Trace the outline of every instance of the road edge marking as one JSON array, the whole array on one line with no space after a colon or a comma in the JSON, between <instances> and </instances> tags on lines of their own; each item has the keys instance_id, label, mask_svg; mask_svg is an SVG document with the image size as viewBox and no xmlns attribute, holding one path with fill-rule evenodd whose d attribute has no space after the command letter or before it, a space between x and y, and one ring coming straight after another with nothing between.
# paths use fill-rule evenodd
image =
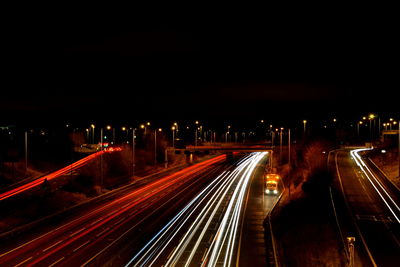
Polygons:
<instances>
[{"instance_id":1,"label":"road edge marking","mask_svg":"<svg viewBox=\"0 0 400 267\"><path fill-rule=\"evenodd\" d=\"M340 173L338 165L337 156L338 158L338 152L335 152L335 159L336 171L338 176L342 194L344 198L346 206L350 214L354 225L361 239L363 244L372 263L374 267L377 267L377 265L368 247L362 234L360 229L359 229L358 225L355 220L352 212L347 201L347 198L344 192L344 188L342 183L342 179Z\"/></svg>"}]
</instances>

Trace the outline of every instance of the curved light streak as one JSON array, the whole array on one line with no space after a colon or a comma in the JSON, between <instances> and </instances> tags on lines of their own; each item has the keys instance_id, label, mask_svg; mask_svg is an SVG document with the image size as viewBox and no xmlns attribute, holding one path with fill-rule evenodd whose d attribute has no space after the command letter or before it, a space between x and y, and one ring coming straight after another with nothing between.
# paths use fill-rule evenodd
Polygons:
<instances>
[{"instance_id":1,"label":"curved light streak","mask_svg":"<svg viewBox=\"0 0 400 267\"><path fill-rule=\"evenodd\" d=\"M204 266L213 266L222 261L224 266L230 266L237 250L238 234L245 196L250 179L257 165L267 153L265 152L255 152L242 159L231 172L225 172L217 177L205 188L170 221L125 265L128 266L150 266L155 265L156 261L161 259L162 255L170 254L164 266L172 266L179 265L188 266L194 264L199 264L195 259L196 253L198 253L207 232L212 223L218 220L218 215L222 214L222 219L217 222L217 230L214 235L211 243L205 253L200 264ZM178 232L186 229L177 246L171 250L170 245L174 239L178 238Z\"/></svg>"},{"instance_id":2,"label":"curved light streak","mask_svg":"<svg viewBox=\"0 0 400 267\"><path fill-rule=\"evenodd\" d=\"M388 208L393 215L399 224L400 220L398 215L396 215L395 210L400 211L400 209L396 202L394 201L390 195L385 189L369 168L365 163L362 158L358 153L364 151L369 150L371 149L355 149L350 152L357 165L358 165L365 176L369 181L375 190ZM386 195L388 199L388 201L385 199L384 195ZM379 187L379 188L374 184L376 183ZM392 204L395 208L391 207Z\"/></svg>"}]
</instances>

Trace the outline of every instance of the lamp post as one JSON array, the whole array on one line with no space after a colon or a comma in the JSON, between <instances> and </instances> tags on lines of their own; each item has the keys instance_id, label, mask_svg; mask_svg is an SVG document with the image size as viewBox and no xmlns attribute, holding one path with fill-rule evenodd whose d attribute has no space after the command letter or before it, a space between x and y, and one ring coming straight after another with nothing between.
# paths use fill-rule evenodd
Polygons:
<instances>
[{"instance_id":1,"label":"lamp post","mask_svg":"<svg viewBox=\"0 0 400 267\"><path fill-rule=\"evenodd\" d=\"M127 129L127 128L123 126L121 129L123 132L126 132L126 139L125 137L126 141L128 141L129 129Z\"/></svg>"},{"instance_id":2,"label":"lamp post","mask_svg":"<svg viewBox=\"0 0 400 267\"><path fill-rule=\"evenodd\" d=\"M282 135L283 127L281 127L280 130L280 163L282 163L282 137L283 139Z\"/></svg>"},{"instance_id":3,"label":"lamp post","mask_svg":"<svg viewBox=\"0 0 400 267\"><path fill-rule=\"evenodd\" d=\"M171 129L172 131L172 147L174 148L175 134L176 127L174 126L173 125Z\"/></svg>"},{"instance_id":4,"label":"lamp post","mask_svg":"<svg viewBox=\"0 0 400 267\"><path fill-rule=\"evenodd\" d=\"M306 132L306 128L307 120L303 120L303 134L304 136Z\"/></svg>"},{"instance_id":5,"label":"lamp post","mask_svg":"<svg viewBox=\"0 0 400 267\"><path fill-rule=\"evenodd\" d=\"M290 169L290 164L291 148L291 131L289 127L288 132L288 157L289 171Z\"/></svg>"},{"instance_id":6,"label":"lamp post","mask_svg":"<svg viewBox=\"0 0 400 267\"><path fill-rule=\"evenodd\" d=\"M104 153L101 153L100 159L100 189L102 189L103 179L103 154ZM103 151L103 128L101 128L100 137L101 141L100 144L100 148L101 152L102 152L104 152Z\"/></svg>"},{"instance_id":7,"label":"lamp post","mask_svg":"<svg viewBox=\"0 0 400 267\"><path fill-rule=\"evenodd\" d=\"M94 140L95 138L95 132L94 128L95 130L95 125L93 124L91 124L92 134L92 144L96 143L95 142Z\"/></svg>"},{"instance_id":8,"label":"lamp post","mask_svg":"<svg viewBox=\"0 0 400 267\"><path fill-rule=\"evenodd\" d=\"M158 131L154 130L154 165L158 164L157 163L157 132Z\"/></svg>"},{"instance_id":9,"label":"lamp post","mask_svg":"<svg viewBox=\"0 0 400 267\"><path fill-rule=\"evenodd\" d=\"M135 127L132 131L132 178L134 178L135 172L135 133L136 129Z\"/></svg>"},{"instance_id":10,"label":"lamp post","mask_svg":"<svg viewBox=\"0 0 400 267\"><path fill-rule=\"evenodd\" d=\"M195 127L195 146L197 146L197 127Z\"/></svg>"},{"instance_id":11,"label":"lamp post","mask_svg":"<svg viewBox=\"0 0 400 267\"><path fill-rule=\"evenodd\" d=\"M143 130L144 128L144 135L146 135L147 130L147 126L150 126L150 122L145 123L147 124L141 124L140 126Z\"/></svg>"},{"instance_id":12,"label":"lamp post","mask_svg":"<svg viewBox=\"0 0 400 267\"><path fill-rule=\"evenodd\" d=\"M372 127L372 121L373 119L375 124L375 119L374 121L375 116L374 114L370 114L369 117L368 116L370 123L369 121L370 135L371 142L373 138Z\"/></svg>"},{"instance_id":13,"label":"lamp post","mask_svg":"<svg viewBox=\"0 0 400 267\"><path fill-rule=\"evenodd\" d=\"M199 124L199 121L195 121L196 126L195 127L195 146L197 146L197 133L198 129L197 125Z\"/></svg>"},{"instance_id":14,"label":"lamp post","mask_svg":"<svg viewBox=\"0 0 400 267\"><path fill-rule=\"evenodd\" d=\"M226 137L226 141L225 141L227 144L228 140L229 132L231 127L229 124L227 127Z\"/></svg>"},{"instance_id":15,"label":"lamp post","mask_svg":"<svg viewBox=\"0 0 400 267\"><path fill-rule=\"evenodd\" d=\"M157 163L157 130L155 130L154 131L154 143L155 141L154 150L154 165L158 164ZM163 130L160 128L159 127L158 131L161 132Z\"/></svg>"},{"instance_id":16,"label":"lamp post","mask_svg":"<svg viewBox=\"0 0 400 267\"><path fill-rule=\"evenodd\" d=\"M28 133L29 132L25 131L25 170L27 174L28 168Z\"/></svg>"},{"instance_id":17,"label":"lamp post","mask_svg":"<svg viewBox=\"0 0 400 267\"><path fill-rule=\"evenodd\" d=\"M362 126L363 122L361 121L360 120L357 124L357 133L359 138L360 136L360 128L359 128L361 124Z\"/></svg>"}]
</instances>

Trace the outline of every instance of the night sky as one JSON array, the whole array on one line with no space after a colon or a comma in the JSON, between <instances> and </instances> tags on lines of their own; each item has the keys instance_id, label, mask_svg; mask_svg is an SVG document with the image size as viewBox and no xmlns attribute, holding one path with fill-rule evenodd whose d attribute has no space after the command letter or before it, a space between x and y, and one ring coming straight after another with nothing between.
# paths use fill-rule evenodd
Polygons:
<instances>
[{"instance_id":1,"label":"night sky","mask_svg":"<svg viewBox=\"0 0 400 267\"><path fill-rule=\"evenodd\" d=\"M217 10L188 7L186 11L174 7L154 9L128 8L57 7L52 12L37 6L10 14L3 33L3 79L0 102L1 122L72 120L88 121L92 120L197 119L220 119L279 118L313 116L325 116L335 114L357 114L365 112L399 111L398 99L393 94L398 91L398 32L393 16L385 9L358 7L335 8L326 6L317 11L308 7L295 7L276 10L272 8L239 8L234 11L223 8Z\"/></svg>"}]
</instances>

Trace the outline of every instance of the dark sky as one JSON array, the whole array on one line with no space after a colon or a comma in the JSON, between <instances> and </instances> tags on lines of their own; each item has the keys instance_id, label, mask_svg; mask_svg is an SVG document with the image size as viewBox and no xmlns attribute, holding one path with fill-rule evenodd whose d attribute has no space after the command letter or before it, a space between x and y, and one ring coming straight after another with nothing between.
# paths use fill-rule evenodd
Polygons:
<instances>
[{"instance_id":1,"label":"dark sky","mask_svg":"<svg viewBox=\"0 0 400 267\"><path fill-rule=\"evenodd\" d=\"M57 7L50 11L37 6L11 15L4 27L3 38L4 76L0 106L4 121L57 118L67 120L113 119L118 120L157 119L238 119L298 116L329 114L346 114L373 111L399 111L398 99L393 94L398 91L398 29L390 10L371 7L338 7L324 6L317 10L306 7L279 8L255 7L235 10L187 7L186 11L172 7L155 9L134 7L127 8Z\"/></svg>"}]
</instances>

